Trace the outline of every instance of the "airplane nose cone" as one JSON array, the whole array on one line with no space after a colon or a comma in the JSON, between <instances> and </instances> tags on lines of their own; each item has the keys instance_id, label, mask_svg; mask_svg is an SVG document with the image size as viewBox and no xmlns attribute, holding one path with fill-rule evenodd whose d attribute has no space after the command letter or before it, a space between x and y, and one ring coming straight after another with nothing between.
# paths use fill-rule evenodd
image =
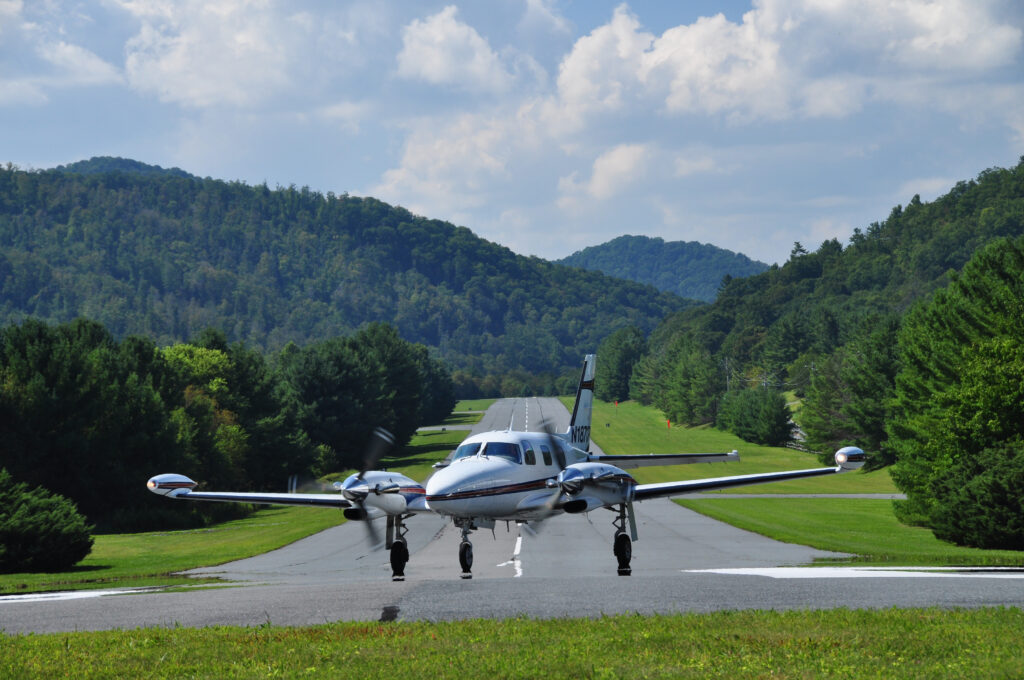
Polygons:
<instances>
[{"instance_id":1,"label":"airplane nose cone","mask_svg":"<svg viewBox=\"0 0 1024 680\"><path fill-rule=\"evenodd\" d=\"M436 497L441 498L450 495L458 490L459 482L459 478L452 475L449 468L444 468L437 472L428 479L425 485L425 491L428 498Z\"/></svg>"}]
</instances>

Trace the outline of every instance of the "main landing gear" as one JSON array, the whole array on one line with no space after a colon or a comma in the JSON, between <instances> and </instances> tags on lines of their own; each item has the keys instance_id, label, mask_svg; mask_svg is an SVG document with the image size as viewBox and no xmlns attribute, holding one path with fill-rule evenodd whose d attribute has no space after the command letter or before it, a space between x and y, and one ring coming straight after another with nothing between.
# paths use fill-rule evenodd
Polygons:
<instances>
[{"instance_id":1,"label":"main landing gear","mask_svg":"<svg viewBox=\"0 0 1024 680\"><path fill-rule=\"evenodd\" d=\"M397 516L388 516L387 527L386 544L390 550L390 563L393 572L392 581L404 581L404 570L409 558L409 553L405 536L408 530L404 524L404 520L412 515L401 515Z\"/></svg>"},{"instance_id":2,"label":"main landing gear","mask_svg":"<svg viewBox=\"0 0 1024 680\"><path fill-rule=\"evenodd\" d=\"M618 563L618 575L623 576L631 575L631 569L630 565L632 553L632 540L636 539L635 519L633 515L632 504L623 503L619 506L618 515L612 523L616 528L613 545L613 551ZM630 532L626 533L628 524Z\"/></svg>"}]
</instances>

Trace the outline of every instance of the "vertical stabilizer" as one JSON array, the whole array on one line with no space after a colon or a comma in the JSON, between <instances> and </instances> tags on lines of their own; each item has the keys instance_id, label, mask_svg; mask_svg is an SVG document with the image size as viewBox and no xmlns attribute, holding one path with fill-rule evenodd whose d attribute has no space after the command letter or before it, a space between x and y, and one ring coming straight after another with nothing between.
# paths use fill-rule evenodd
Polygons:
<instances>
[{"instance_id":1,"label":"vertical stabilizer","mask_svg":"<svg viewBox=\"0 0 1024 680\"><path fill-rule=\"evenodd\" d=\"M583 451L589 451L592 407L594 395L594 385L596 358L595 354L585 355L583 370L581 376L571 417L568 434L571 445Z\"/></svg>"}]
</instances>

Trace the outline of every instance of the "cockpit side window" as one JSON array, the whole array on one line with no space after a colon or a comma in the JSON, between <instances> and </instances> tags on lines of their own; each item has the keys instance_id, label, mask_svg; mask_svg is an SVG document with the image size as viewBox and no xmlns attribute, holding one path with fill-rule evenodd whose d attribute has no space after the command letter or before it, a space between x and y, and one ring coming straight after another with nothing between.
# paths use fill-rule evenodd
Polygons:
<instances>
[{"instance_id":1,"label":"cockpit side window","mask_svg":"<svg viewBox=\"0 0 1024 680\"><path fill-rule=\"evenodd\" d=\"M458 447L452 456L452 461L458 460L458 459L471 456L476 455L482 445L479 443L467 443Z\"/></svg>"},{"instance_id":2,"label":"cockpit side window","mask_svg":"<svg viewBox=\"0 0 1024 680\"><path fill-rule=\"evenodd\" d=\"M518 463L520 462L520 452L519 447L516 443L498 442L487 442L484 449L483 455L490 457L499 457L508 459Z\"/></svg>"},{"instance_id":3,"label":"cockpit side window","mask_svg":"<svg viewBox=\"0 0 1024 680\"><path fill-rule=\"evenodd\" d=\"M536 465L536 456L531 444L527 441L523 441L522 444L524 456L524 460L527 465Z\"/></svg>"},{"instance_id":4,"label":"cockpit side window","mask_svg":"<svg viewBox=\"0 0 1024 680\"><path fill-rule=\"evenodd\" d=\"M547 445L543 444L540 446L544 464L550 466L552 462L551 452Z\"/></svg>"}]
</instances>

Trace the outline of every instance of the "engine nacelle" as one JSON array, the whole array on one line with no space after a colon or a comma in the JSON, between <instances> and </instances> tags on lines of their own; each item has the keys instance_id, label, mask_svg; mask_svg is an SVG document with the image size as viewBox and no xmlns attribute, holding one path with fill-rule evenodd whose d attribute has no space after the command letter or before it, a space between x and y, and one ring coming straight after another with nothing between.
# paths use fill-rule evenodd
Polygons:
<instances>
[{"instance_id":1,"label":"engine nacelle","mask_svg":"<svg viewBox=\"0 0 1024 680\"><path fill-rule=\"evenodd\" d=\"M400 491L403 483L415 484L411 480L403 475L381 471L367 471L361 475L351 475L343 482L335 484L345 498L358 506L350 513L345 511L346 518L354 520L365 519L358 511L359 505L364 508L369 519L385 515L396 515L404 513L407 508L407 501Z\"/></svg>"},{"instance_id":2,"label":"engine nacelle","mask_svg":"<svg viewBox=\"0 0 1024 680\"><path fill-rule=\"evenodd\" d=\"M371 507L360 508L356 507L347 508L342 511L343 516L348 520L355 521L361 521L372 520L384 517L386 513L377 508Z\"/></svg>"},{"instance_id":3,"label":"engine nacelle","mask_svg":"<svg viewBox=\"0 0 1024 680\"><path fill-rule=\"evenodd\" d=\"M377 510L385 514L396 515L404 513L407 508L407 503L405 497L396 492L384 493L378 494L371 492L367 496L363 503L372 519L375 516L371 510Z\"/></svg>"},{"instance_id":4,"label":"engine nacelle","mask_svg":"<svg viewBox=\"0 0 1024 680\"><path fill-rule=\"evenodd\" d=\"M561 505L561 509L566 513L573 514L588 512L592 510L607 505L600 499L589 495L583 497L575 498Z\"/></svg>"},{"instance_id":5,"label":"engine nacelle","mask_svg":"<svg viewBox=\"0 0 1024 680\"><path fill-rule=\"evenodd\" d=\"M147 487L150 491L159 495L173 498L187 493L197 486L196 482L185 476L178 474L168 473L154 476L148 480Z\"/></svg>"},{"instance_id":6,"label":"engine nacelle","mask_svg":"<svg viewBox=\"0 0 1024 680\"><path fill-rule=\"evenodd\" d=\"M585 512L603 505L615 505L632 501L636 482L627 472L615 466L598 462L583 462L568 466L558 475L556 482L570 499L560 505L564 511L571 513Z\"/></svg>"},{"instance_id":7,"label":"engine nacelle","mask_svg":"<svg viewBox=\"0 0 1024 680\"><path fill-rule=\"evenodd\" d=\"M847 446L838 450L835 455L835 460L838 467L845 471L857 470L863 466L867 457L863 450L853 446Z\"/></svg>"}]
</instances>

